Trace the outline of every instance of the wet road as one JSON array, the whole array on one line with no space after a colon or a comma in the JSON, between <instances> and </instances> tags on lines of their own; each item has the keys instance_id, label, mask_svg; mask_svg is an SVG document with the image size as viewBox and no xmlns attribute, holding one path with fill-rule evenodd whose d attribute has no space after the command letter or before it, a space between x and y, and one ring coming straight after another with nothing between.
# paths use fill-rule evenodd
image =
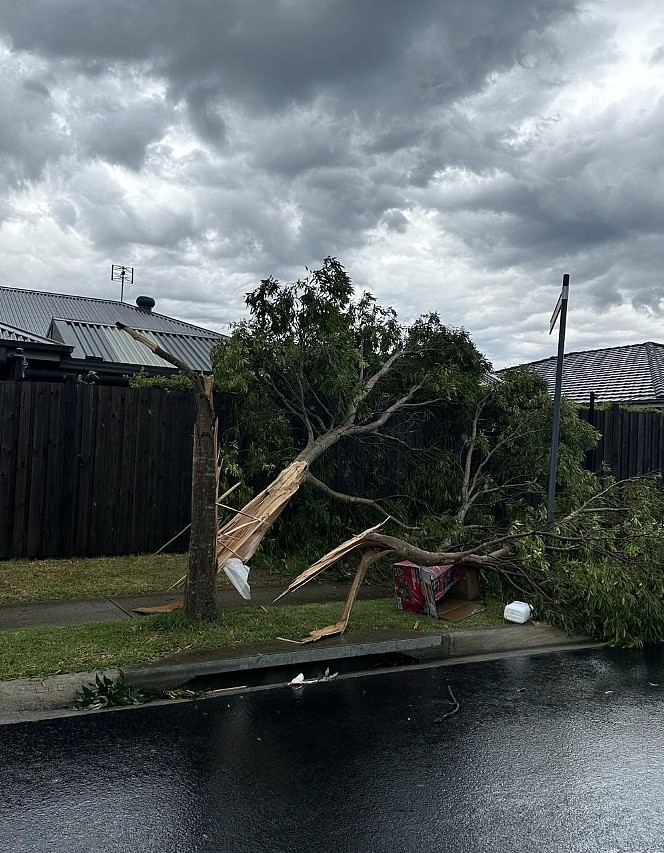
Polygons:
<instances>
[{"instance_id":1,"label":"wet road","mask_svg":"<svg viewBox=\"0 0 664 853\"><path fill-rule=\"evenodd\" d=\"M387 853L554 851L656 853L664 850L664 656L661 650L643 653L606 650L508 659L486 663L361 677L308 686L297 692L287 688L189 703L0 727L0 848L7 853L81 853L115 851L177 853L181 851ZM457 715L435 723L448 709L447 679L462 707Z\"/></svg>"}]
</instances>

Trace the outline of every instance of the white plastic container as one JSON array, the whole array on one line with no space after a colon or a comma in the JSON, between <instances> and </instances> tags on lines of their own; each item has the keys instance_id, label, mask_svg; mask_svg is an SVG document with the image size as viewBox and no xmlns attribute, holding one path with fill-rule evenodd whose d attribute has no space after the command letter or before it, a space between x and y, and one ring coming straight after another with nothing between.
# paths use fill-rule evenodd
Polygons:
<instances>
[{"instance_id":1,"label":"white plastic container","mask_svg":"<svg viewBox=\"0 0 664 853\"><path fill-rule=\"evenodd\" d=\"M511 622L522 624L531 619L532 615L532 607L527 603L520 601L514 601L507 605L504 610L504 619Z\"/></svg>"}]
</instances>

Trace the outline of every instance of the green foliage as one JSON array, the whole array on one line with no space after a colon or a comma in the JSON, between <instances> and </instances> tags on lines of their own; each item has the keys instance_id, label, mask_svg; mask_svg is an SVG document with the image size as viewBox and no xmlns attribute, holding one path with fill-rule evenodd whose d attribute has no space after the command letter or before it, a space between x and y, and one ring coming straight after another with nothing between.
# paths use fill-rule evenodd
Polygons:
<instances>
[{"instance_id":1,"label":"green foliage","mask_svg":"<svg viewBox=\"0 0 664 853\"><path fill-rule=\"evenodd\" d=\"M138 372L128 377L129 386L135 388L156 388L168 391L192 391L193 387L190 379L186 376L178 371L170 375L163 375L157 376L148 374L143 366Z\"/></svg>"},{"instance_id":2,"label":"green foliage","mask_svg":"<svg viewBox=\"0 0 664 853\"><path fill-rule=\"evenodd\" d=\"M483 382L467 389L466 398L445 424L446 434L427 451L414 459L402 488L419 510L418 523L422 530L421 544L431 545L442 540L466 545L487 533L493 527L520 519L531 509L540 505L546 493L550 455L552 404L542 379L530 370L513 370L504 374L501 382ZM575 407L566 403L562 406L557 491L559 512L565 512L596 483L594 476L582 468L585 453L596 444L599 437L594 429L578 418ZM467 509L462 511L464 473L467 462L469 475Z\"/></svg>"},{"instance_id":3,"label":"green foliage","mask_svg":"<svg viewBox=\"0 0 664 853\"><path fill-rule=\"evenodd\" d=\"M609 478L602 483L605 493L595 499L589 482L586 499L590 503L578 514L537 535L529 536L515 543L521 573L516 582L536 599L540 615L570 632L586 635L614 645L637 646L664 641L664 497L657 476L616 483ZM538 520L531 518L513 527L517 532Z\"/></svg>"},{"instance_id":4,"label":"green foliage","mask_svg":"<svg viewBox=\"0 0 664 853\"><path fill-rule=\"evenodd\" d=\"M607 402L603 402L595 404L595 412L608 411L614 408L621 412L653 413L664 414L664 409L662 406L642 404L612 403ZM580 404L575 404L581 409L588 411L588 405L584 403Z\"/></svg>"},{"instance_id":5,"label":"green foliage","mask_svg":"<svg viewBox=\"0 0 664 853\"><path fill-rule=\"evenodd\" d=\"M101 676L97 674L94 683L82 687L79 696L74 702L72 707L79 710L95 710L113 706L123 706L145 704L153 699L150 695L120 680L115 680L105 676Z\"/></svg>"},{"instance_id":6,"label":"green foliage","mask_svg":"<svg viewBox=\"0 0 664 853\"><path fill-rule=\"evenodd\" d=\"M354 408L356 425L368 425L409 392L408 412L414 422L424 413L423 402L432 398L458 406L468 387L476 383L489 367L463 330L447 329L435 314L425 315L406 328L399 323L393 309L381 307L368 292L354 299L352 282L339 261L326 257L322 267L294 283L285 285L272 278L262 281L260 287L246 296L251 318L236 325L230 339L212 352L216 384L229 395L232 427L222 439L236 449L236 461L247 477L272 476L317 437L338 428ZM394 357L393 368L369 385L367 381ZM388 418L382 431L389 434L394 425Z\"/></svg>"}]
</instances>

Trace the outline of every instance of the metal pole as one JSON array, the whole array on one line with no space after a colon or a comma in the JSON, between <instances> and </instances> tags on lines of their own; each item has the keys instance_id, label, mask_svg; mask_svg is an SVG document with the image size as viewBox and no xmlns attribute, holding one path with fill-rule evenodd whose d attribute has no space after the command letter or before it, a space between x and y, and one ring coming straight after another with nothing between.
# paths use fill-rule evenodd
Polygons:
<instances>
[{"instance_id":1,"label":"metal pole","mask_svg":"<svg viewBox=\"0 0 664 853\"><path fill-rule=\"evenodd\" d=\"M552 430L550 467L548 488L547 523L553 523L554 519L557 466L560 420L561 396L566 323L568 295L569 289L569 274L564 274L559 314L560 322L553 410L553 421Z\"/></svg>"},{"instance_id":2,"label":"metal pole","mask_svg":"<svg viewBox=\"0 0 664 853\"><path fill-rule=\"evenodd\" d=\"M125 278L125 271L124 267L122 267L121 274L121 303L123 303L124 286Z\"/></svg>"}]
</instances>

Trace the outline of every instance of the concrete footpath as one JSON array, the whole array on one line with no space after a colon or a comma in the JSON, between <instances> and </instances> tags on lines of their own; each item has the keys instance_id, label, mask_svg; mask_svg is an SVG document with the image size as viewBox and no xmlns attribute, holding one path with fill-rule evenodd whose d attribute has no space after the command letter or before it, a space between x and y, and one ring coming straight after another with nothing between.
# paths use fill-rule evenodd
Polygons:
<instances>
[{"instance_id":1,"label":"concrete footpath","mask_svg":"<svg viewBox=\"0 0 664 853\"><path fill-rule=\"evenodd\" d=\"M493 628L473 628L468 627L446 630L442 621L438 633L381 630L366 632L353 632L304 645L282 640L220 648L189 650L162 656L138 666L109 670L103 673L149 691L159 692L189 685L205 688L222 684L225 689L244 689L249 686L283 685L300 671L308 678L321 676L328 666L348 675L390 667L448 665L509 656L591 648L599 645L581 637L569 637L558 629L541 625L509 625ZM27 605L0 607L0 630L4 629L117 621L140 617L133 613L133 607L164 604L179 598L173 593L150 594L74 601L39 602ZM97 672L60 674L44 678L22 678L0 683L0 723L23 722L82 713L68 710L82 686L93 681ZM343 601L348 593L345 585L325 584L305 587L288 597L283 604ZM270 605L280 589L255 589L248 605ZM220 606L243 606L235 591L222 589L219 593ZM363 599L385 598L386 589L378 587L362 587L359 597Z\"/></svg>"},{"instance_id":2,"label":"concrete footpath","mask_svg":"<svg viewBox=\"0 0 664 853\"><path fill-rule=\"evenodd\" d=\"M0 630L19 629L34 627L59 626L120 621L143 617L134 612L135 608L159 606L182 601L182 592L156 592L87 599L40 601L16 605L0 605ZM277 606L344 601L348 594L349 586L345 584L310 584L292 592L288 596L273 605L273 599L283 591L284 587L252 588L252 601L245 601L232 587L218 589L217 598L220 609L259 606ZM391 597L391 593L382 586L362 586L357 600L367 600Z\"/></svg>"}]
</instances>

